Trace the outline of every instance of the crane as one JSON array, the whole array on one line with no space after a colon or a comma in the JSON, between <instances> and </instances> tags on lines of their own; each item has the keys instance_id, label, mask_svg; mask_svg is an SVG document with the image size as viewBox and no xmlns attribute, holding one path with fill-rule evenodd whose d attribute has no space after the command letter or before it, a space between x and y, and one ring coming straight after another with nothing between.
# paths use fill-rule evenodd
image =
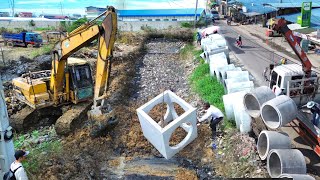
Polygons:
<instances>
[{"instance_id":1,"label":"crane","mask_svg":"<svg viewBox=\"0 0 320 180\"><path fill-rule=\"evenodd\" d=\"M39 109L52 106L59 106L72 103L75 104L93 99L93 104L89 115L93 118L102 114L102 111L105 106L105 100L107 96L107 91L109 84L109 80L114 46L117 30L117 16L114 7L109 6L105 12L92 20L82 25L71 32L63 39L56 44L52 53L52 66L51 70L47 70L35 72L30 72L12 80L14 88L13 89L14 95L21 101L25 103L34 109ZM96 68L95 79L92 78L91 67L86 61L69 57L74 53L83 47L88 45L95 40L98 40L98 54ZM101 25L97 25L96 21L103 17Z\"/></svg>"},{"instance_id":2,"label":"crane","mask_svg":"<svg viewBox=\"0 0 320 180\"><path fill-rule=\"evenodd\" d=\"M273 91L276 95L283 94L288 96L295 101L298 107L303 107L308 101L313 100L319 102L320 100L320 93L318 92L318 88L319 80L316 74L312 70L312 65L306 54L302 49L299 44L296 36L294 36L292 31L288 28L287 23L285 19L281 18L282 19L276 19L272 27L273 30L278 32L282 34L290 45L293 50L298 57L302 65L296 64L287 64L276 66L277 67L270 66L270 78L265 80L269 81L269 86ZM290 125L303 139L313 150L320 157L320 129L312 124L307 114L303 112L301 108L300 109L296 119L291 122ZM266 129L266 125L265 127L259 129ZM266 77L266 70L264 76ZM279 94L276 92L281 92Z\"/></svg>"}]
</instances>

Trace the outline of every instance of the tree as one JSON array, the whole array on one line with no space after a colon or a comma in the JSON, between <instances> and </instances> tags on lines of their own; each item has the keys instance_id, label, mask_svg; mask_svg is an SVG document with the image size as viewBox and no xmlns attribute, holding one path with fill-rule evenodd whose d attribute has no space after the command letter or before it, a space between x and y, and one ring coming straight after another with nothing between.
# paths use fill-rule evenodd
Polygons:
<instances>
[{"instance_id":1,"label":"tree","mask_svg":"<svg viewBox=\"0 0 320 180\"><path fill-rule=\"evenodd\" d=\"M16 13L15 12L14 17L18 17L20 16Z\"/></svg>"},{"instance_id":2,"label":"tree","mask_svg":"<svg viewBox=\"0 0 320 180\"><path fill-rule=\"evenodd\" d=\"M36 25L34 21L35 20L30 20L29 22L29 26L34 27Z\"/></svg>"},{"instance_id":3,"label":"tree","mask_svg":"<svg viewBox=\"0 0 320 180\"><path fill-rule=\"evenodd\" d=\"M87 22L88 22L88 19L86 18L81 18L75 21L68 27L67 26L67 31L70 32L74 30Z\"/></svg>"}]
</instances>

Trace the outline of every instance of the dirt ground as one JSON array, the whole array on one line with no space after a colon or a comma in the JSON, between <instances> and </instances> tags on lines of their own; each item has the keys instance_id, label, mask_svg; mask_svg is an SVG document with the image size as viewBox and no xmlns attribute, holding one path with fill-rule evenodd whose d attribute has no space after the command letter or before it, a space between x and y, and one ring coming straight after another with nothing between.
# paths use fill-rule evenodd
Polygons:
<instances>
[{"instance_id":1,"label":"dirt ground","mask_svg":"<svg viewBox=\"0 0 320 180\"><path fill-rule=\"evenodd\" d=\"M111 106L116 117L119 121L118 125L109 131L106 136L94 138L91 135L91 126L87 123L80 129L75 130L72 134L61 138L62 146L62 152L44 160L38 173L31 175L30 179L145 179L205 179L220 178L220 176L231 177L229 173L234 173L235 177L265 177L265 170L261 170L254 147L255 141L245 134L244 136L234 133L232 137L221 137L219 141L222 149L213 151L210 138L211 131L207 125L202 125L198 126L198 137L170 160L164 159L161 155L143 135L138 118L136 113L136 109L155 96L151 95L145 99L136 98L135 94L141 89L135 78L139 72L139 67L143 67L144 60L149 60L144 57L148 52L148 49L144 46L145 42L151 42L151 48L149 43L149 50L158 45L154 38L159 38L159 34L146 40L145 36L130 34L129 44L117 43L112 67L110 87L108 91L108 102ZM86 48L73 56L86 58L94 68L95 62L96 48ZM186 69L182 74L185 76L194 68L193 59L192 57L186 60L174 59L174 63L181 64L181 68ZM196 107L200 107L200 98L186 90L178 93L190 102ZM186 134L183 129L178 128L169 141L171 145L176 144L182 140ZM150 116L160 122L164 107L160 105L151 110ZM243 166L245 169L237 168L241 165L236 162L240 159L233 156L245 156L245 160L241 160L242 162L248 159L256 164L248 166ZM238 152L231 151L235 154L227 153L228 145L233 143L243 149ZM175 83L188 87L188 83L184 83L185 79L180 79ZM178 114L184 113L181 107L174 106ZM181 44L181 48L185 42L182 37L178 42L172 44ZM153 52L149 55L157 59L160 55ZM179 32L180 34L192 37L185 32ZM156 88L155 94L161 92L160 88ZM22 64L34 63L34 61L30 61ZM169 57L180 57L171 54ZM234 165L234 169L229 167ZM242 170L246 174L241 174ZM173 90L177 87L172 86ZM238 140L237 137L243 137ZM167 43L164 41L160 43Z\"/></svg>"}]
</instances>

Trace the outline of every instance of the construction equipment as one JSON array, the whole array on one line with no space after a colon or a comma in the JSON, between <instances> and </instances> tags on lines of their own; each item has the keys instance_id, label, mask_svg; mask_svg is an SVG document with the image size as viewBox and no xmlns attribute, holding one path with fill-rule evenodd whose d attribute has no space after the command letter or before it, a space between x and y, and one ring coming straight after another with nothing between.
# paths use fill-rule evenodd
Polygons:
<instances>
[{"instance_id":1,"label":"construction equipment","mask_svg":"<svg viewBox=\"0 0 320 180\"><path fill-rule=\"evenodd\" d=\"M79 27L70 33L66 37L56 44L52 53L52 69L43 71L27 73L18 78L13 79L14 94L19 100L24 102L34 109L38 109L51 106L58 106L71 103L75 104L93 99L93 106L90 114L92 117L102 115L102 111L105 103L106 93L108 88L111 65L112 58L117 29L117 16L113 7L109 6L107 11L106 11L94 19ZM98 38L98 56L97 60L95 80L93 80L90 65L85 61L73 58L69 56ZM101 26L96 24L96 20L104 16Z\"/></svg>"},{"instance_id":2,"label":"construction equipment","mask_svg":"<svg viewBox=\"0 0 320 180\"><path fill-rule=\"evenodd\" d=\"M42 43L42 37L39 35L41 34L30 32L22 32L17 34L11 33L3 33L2 36L5 45L12 46L18 45L26 47L39 47Z\"/></svg>"},{"instance_id":3,"label":"construction equipment","mask_svg":"<svg viewBox=\"0 0 320 180\"><path fill-rule=\"evenodd\" d=\"M309 116L302 107L309 101L313 100L319 102L320 100L320 95L318 87L319 83L319 79L316 74L316 73L312 71L312 65L305 53L300 46L296 38L288 27L285 19L280 19L276 19L272 27L273 30L282 33L286 39L295 53L299 58L302 65L294 64L287 64L276 66L275 67L272 63L269 68L270 72L268 79L265 70L264 75L267 81L269 81L269 86L276 95L280 95L283 94L288 96L294 100L299 109L297 118L290 123L291 127L301 136L316 153L320 156L320 129L312 124L308 116Z\"/></svg>"}]
</instances>

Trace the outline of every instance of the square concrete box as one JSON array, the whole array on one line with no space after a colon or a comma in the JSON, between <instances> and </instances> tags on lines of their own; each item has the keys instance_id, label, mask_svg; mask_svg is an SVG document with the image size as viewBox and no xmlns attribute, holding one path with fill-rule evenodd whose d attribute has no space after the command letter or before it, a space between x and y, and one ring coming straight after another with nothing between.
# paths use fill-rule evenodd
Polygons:
<instances>
[{"instance_id":1,"label":"square concrete box","mask_svg":"<svg viewBox=\"0 0 320 180\"><path fill-rule=\"evenodd\" d=\"M177 153L194 140L197 136L197 126L196 109L175 94L169 90L167 90L139 108L137 109L137 113L143 133L146 139L167 159L169 159ZM156 121L151 118L148 114L155 106L162 103L166 103L167 107L166 112L163 118L165 126L162 128ZM169 143L171 137L173 133L178 127L182 128L186 131L187 135L181 142L174 146L170 146ZM178 116L174 108L174 103L177 103L185 111L182 115Z\"/></svg>"}]
</instances>

